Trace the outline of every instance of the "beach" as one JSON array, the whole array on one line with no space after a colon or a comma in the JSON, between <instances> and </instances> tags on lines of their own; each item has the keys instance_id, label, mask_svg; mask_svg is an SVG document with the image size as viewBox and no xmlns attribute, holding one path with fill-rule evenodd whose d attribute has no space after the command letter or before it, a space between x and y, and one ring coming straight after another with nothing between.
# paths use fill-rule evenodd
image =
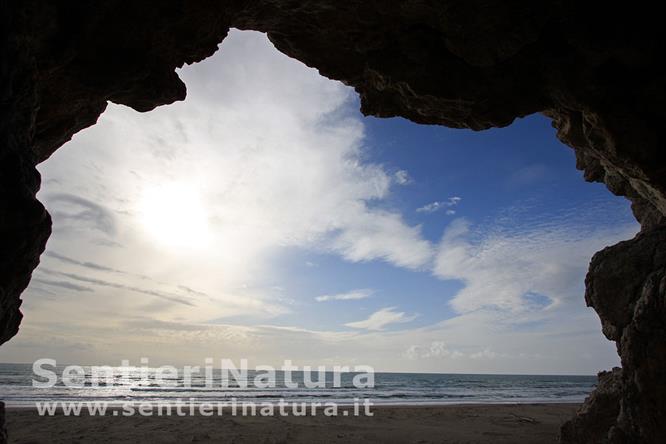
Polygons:
<instances>
[{"instance_id":1,"label":"beach","mask_svg":"<svg viewBox=\"0 0 666 444\"><path fill-rule=\"evenodd\" d=\"M220 442L231 443L473 443L556 443L561 424L574 414L580 404L541 404L506 404L419 406L384 406L371 408L374 416L328 416L320 415L263 417L222 415L218 416L115 416L108 413L104 416L65 416L60 412L53 416L39 416L34 408L8 408L6 412L6 425L10 443L107 443L130 442L155 443Z\"/></svg>"}]
</instances>

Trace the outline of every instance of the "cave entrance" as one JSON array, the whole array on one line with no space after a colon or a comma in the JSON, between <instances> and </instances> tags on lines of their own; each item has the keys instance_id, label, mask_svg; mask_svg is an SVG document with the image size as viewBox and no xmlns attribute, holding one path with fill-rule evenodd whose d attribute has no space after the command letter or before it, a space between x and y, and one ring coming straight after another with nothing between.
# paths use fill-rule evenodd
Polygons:
<instances>
[{"instance_id":1,"label":"cave entrance","mask_svg":"<svg viewBox=\"0 0 666 444\"><path fill-rule=\"evenodd\" d=\"M30 362L46 352L64 362L151 358L153 363L194 364L211 355L271 364L287 359L333 365L366 360L378 370L483 373L594 373L618 363L613 344L601 338L597 316L583 305L583 278L591 255L604 246L632 236L638 229L625 200L610 196L602 186L584 183L574 168L573 152L558 143L545 117L524 118L508 128L480 133L416 125L401 119L379 120L360 116L354 91L277 52L261 33L233 31L217 55L179 72L189 88L188 100L144 114L111 104L97 125L82 132L40 167L45 183L39 196L53 215L54 232L25 297L22 333L1 349L5 360ZM42 349L24 346L40 342Z\"/></svg>"}]
</instances>

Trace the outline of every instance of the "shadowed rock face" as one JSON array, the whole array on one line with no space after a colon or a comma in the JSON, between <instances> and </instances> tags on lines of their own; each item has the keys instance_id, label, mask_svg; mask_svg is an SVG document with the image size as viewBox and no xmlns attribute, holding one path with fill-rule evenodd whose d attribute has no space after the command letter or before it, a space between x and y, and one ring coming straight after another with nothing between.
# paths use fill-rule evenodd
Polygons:
<instances>
[{"instance_id":1,"label":"shadowed rock face","mask_svg":"<svg viewBox=\"0 0 666 444\"><path fill-rule=\"evenodd\" d=\"M360 95L362 113L383 117L402 116L416 122L479 130L508 125L517 117L539 112L551 117L561 140L573 148L587 181L605 182L611 192L628 198L643 230L635 238L604 250L593 258L587 278L586 300L600 315L605 336L617 342L624 369L613 372L613 385L603 375L600 391L590 397L580 419L564 425L563 442L655 442L665 434L666 382L659 376L666 365L665 257L666 253L666 164L660 127L664 110L662 13L633 5L617 7L607 2L464 0L411 0L384 2L373 0L276 0L238 1L200 0L47 2L42 0L0 3L0 92L0 344L16 334L20 321L20 298L50 234L50 216L35 198L41 181L35 167L81 129L94 124L109 100L144 112L185 98L185 87L173 70L177 67L202 60L214 53L230 27L264 31L279 50L317 69L326 76L353 86Z\"/></svg>"},{"instance_id":2,"label":"shadowed rock face","mask_svg":"<svg viewBox=\"0 0 666 444\"><path fill-rule=\"evenodd\" d=\"M620 411L620 403L622 387L622 369L616 367L612 371L598 373L598 384L596 389L579 410L577 416L563 425L561 429L561 441L567 443L596 443L603 442L608 435L609 429L614 426Z\"/></svg>"}]
</instances>

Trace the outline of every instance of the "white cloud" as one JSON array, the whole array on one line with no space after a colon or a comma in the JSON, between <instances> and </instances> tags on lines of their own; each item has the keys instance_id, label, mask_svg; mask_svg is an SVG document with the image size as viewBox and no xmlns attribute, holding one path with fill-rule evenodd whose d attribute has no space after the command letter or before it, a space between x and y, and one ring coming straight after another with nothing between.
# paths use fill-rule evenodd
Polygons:
<instances>
[{"instance_id":1,"label":"white cloud","mask_svg":"<svg viewBox=\"0 0 666 444\"><path fill-rule=\"evenodd\" d=\"M266 317L292 310L281 294L270 287L268 277L280 256L296 249L337 254L351 262L378 260L413 269L429 266L434 255L433 245L423 238L420 227L408 224L397 210L375 208L375 204L389 196L397 178L382 166L368 162L364 152L364 128L352 88L319 76L318 72L277 52L262 33L233 31L221 46L219 55L179 71L188 88L187 100L143 114L111 103L96 125L76 135L73 140L40 167L46 185L41 196L54 216L54 232L48 247L82 260L93 260L107 267L140 271L154 279L191 288L206 295L187 308L162 307L160 320L198 322L241 315ZM119 295L114 298L125 313L137 312L147 300ZM75 217L104 228L103 232L63 230ZM84 205L67 213L58 212L63 196L70 196L69 203L104 202L104 209ZM123 275L117 279L129 288L132 277ZM243 303L228 303L234 297Z\"/></svg>"},{"instance_id":2,"label":"white cloud","mask_svg":"<svg viewBox=\"0 0 666 444\"><path fill-rule=\"evenodd\" d=\"M418 315L407 315L407 313L395 311L396 307L387 307L389 308L384 308L370 315L370 317L364 320L345 324L345 326L373 331L378 331L383 330L387 325L398 323L405 323L410 322L415 319Z\"/></svg>"},{"instance_id":3,"label":"white cloud","mask_svg":"<svg viewBox=\"0 0 666 444\"><path fill-rule=\"evenodd\" d=\"M400 185L406 185L412 182L411 176L409 175L408 171L404 170L399 170L394 174L394 178L396 182Z\"/></svg>"},{"instance_id":4,"label":"white cloud","mask_svg":"<svg viewBox=\"0 0 666 444\"><path fill-rule=\"evenodd\" d=\"M502 226L498 225L480 228L473 232L468 222L463 219L454 220L444 233L434 267L434 274L442 279L455 279L463 281L465 287L458 292L451 302L452 307L459 313L465 313L484 308L506 310L513 313L526 313L545 309L552 310L582 296L584 275L591 256L605 246L630 237L636 230L636 224L618 227L599 227L576 220L576 209L558 220L550 221L546 218L530 221L508 217ZM550 303L539 305L539 300L547 299Z\"/></svg>"},{"instance_id":5,"label":"white cloud","mask_svg":"<svg viewBox=\"0 0 666 444\"><path fill-rule=\"evenodd\" d=\"M422 268L430 264L434 254L433 246L422 237L420 225L413 227L406 224L399 214L378 210L371 210L360 214L353 225L348 225L345 230L336 235L331 242L331 249L349 261L356 262L381 259L400 267L415 269Z\"/></svg>"},{"instance_id":6,"label":"white cloud","mask_svg":"<svg viewBox=\"0 0 666 444\"><path fill-rule=\"evenodd\" d=\"M474 353L470 354L470 359L495 359L499 357L508 357L508 356L504 354L497 353L488 348L486 348L481 351Z\"/></svg>"},{"instance_id":7,"label":"white cloud","mask_svg":"<svg viewBox=\"0 0 666 444\"><path fill-rule=\"evenodd\" d=\"M372 289L356 289L348 292L330 295L323 295L315 297L315 301L321 302L337 300L357 300L369 298L374 292Z\"/></svg>"},{"instance_id":8,"label":"white cloud","mask_svg":"<svg viewBox=\"0 0 666 444\"><path fill-rule=\"evenodd\" d=\"M451 215L455 214L455 210L450 208L457 205L462 199L458 196L449 197L446 201L435 201L425 205L415 211L430 214L445 208L449 208L446 212L447 215Z\"/></svg>"},{"instance_id":9,"label":"white cloud","mask_svg":"<svg viewBox=\"0 0 666 444\"><path fill-rule=\"evenodd\" d=\"M445 204L444 202L436 201L431 203L430 203L416 209L417 212L432 213L437 211L442 208Z\"/></svg>"},{"instance_id":10,"label":"white cloud","mask_svg":"<svg viewBox=\"0 0 666 444\"><path fill-rule=\"evenodd\" d=\"M98 362L118 365L121 359L129 359L134 363L150 349L151 364L190 365L203 365L202 359L214 350L216 355L233 359L248 358L251 366L258 364L280 365L285 357L285 350L296 365L345 365L364 364L374 366L377 371L421 372L590 374L619 364L614 344L604 339L599 331L598 320L591 310L585 308L581 298L578 309L573 315L544 322L536 328L516 328L515 316L484 310L464 314L429 326L410 329L374 331L368 330L344 331L313 330L295 326L210 324L160 320L158 313L131 314L108 311L97 296L91 296L88 304L78 306L75 311L60 297L46 306L47 310L32 313L19 335L0 349L0 358L6 362L30 362L48 352L60 362ZM38 295L33 291L26 300L27 305L33 305ZM58 348L49 338L58 338Z\"/></svg>"},{"instance_id":11,"label":"white cloud","mask_svg":"<svg viewBox=\"0 0 666 444\"><path fill-rule=\"evenodd\" d=\"M105 359L138 358L146 348L152 350L151 357L169 363L196 364L213 349L225 356L248 358L256 363L280 363L286 350L297 365L338 365L367 364L386 371L490 373L590 374L619 364L614 345L600 334L599 319L592 309L586 308L583 299L583 277L591 254L603 246L631 236L638 228L635 224L615 228L592 222L605 210L591 205L587 210L594 218L582 215L587 209L576 208L530 221L521 211L508 212L493 224L473 226L459 219L449 226L440 245L435 268L440 278L462 279L464 286L452 301L457 313L437 323L416 328L390 329L415 318L393 307L380 310L363 320L349 323L354 331L323 331L294 326L289 327L265 325L254 326L196 323L179 304L159 299L153 302L125 294L103 294L75 291L59 294L57 298L39 291L43 284L33 283L25 300L26 322L19 337L2 347L3 360L27 362L44 353L43 338L57 335L62 345L51 349L64 362L93 362ZM265 290L247 287L218 300L233 313L264 313L265 322L285 307L278 298L266 298ZM50 254L43 259L48 268L53 268L55 259L91 273L106 273L115 277L127 274L121 269L100 270L100 264L80 262L77 258ZM119 307L136 307L137 300L144 304L130 314L143 313L146 319L128 319L127 310L120 314ZM154 289L170 293L179 292L176 287L161 284ZM207 295L182 292L195 303ZM136 286L140 284L146 277L135 276ZM80 343L88 344L88 348L77 348ZM173 314L186 317L174 320ZM59 288L45 284L44 289ZM123 344L120 350L111 344ZM175 314L172 306L181 307Z\"/></svg>"},{"instance_id":12,"label":"white cloud","mask_svg":"<svg viewBox=\"0 0 666 444\"><path fill-rule=\"evenodd\" d=\"M451 350L445 342L441 341L433 341L428 345L424 346L418 345L412 345L405 351L404 356L408 359L412 360L427 359L454 359L481 360L493 360L501 358L511 358L512 356L506 353L498 353L493 351L489 348L485 348L479 351L468 353L464 353L458 350ZM522 358L528 357L523 354Z\"/></svg>"},{"instance_id":13,"label":"white cloud","mask_svg":"<svg viewBox=\"0 0 666 444\"><path fill-rule=\"evenodd\" d=\"M411 360L437 358L443 358L458 359L464 356L464 354L457 350L450 350L444 341L433 341L428 345L424 346L416 345L412 345L405 351L405 357Z\"/></svg>"}]
</instances>

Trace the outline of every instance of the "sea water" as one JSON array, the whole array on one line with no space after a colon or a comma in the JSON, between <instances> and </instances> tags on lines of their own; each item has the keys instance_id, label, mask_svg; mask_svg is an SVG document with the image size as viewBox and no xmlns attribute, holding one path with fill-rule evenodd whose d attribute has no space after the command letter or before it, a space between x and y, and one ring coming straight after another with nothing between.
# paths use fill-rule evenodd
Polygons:
<instances>
[{"instance_id":1,"label":"sea water","mask_svg":"<svg viewBox=\"0 0 666 444\"><path fill-rule=\"evenodd\" d=\"M457 374L374 373L374 387L357 388L353 383L353 373L342 373L339 387L335 386L332 372L325 375L326 387L306 388L303 372L293 372L291 379L298 387L292 388L285 386L284 372L276 371L274 388L261 388L253 385L255 371L248 371L247 388L242 380L224 381L222 372L218 369L214 370L212 379L207 381L203 375L194 375L188 384L182 373L168 381L168 388L156 382L156 369L149 369L142 374L138 368L130 371L121 367L113 367L111 378L98 383L92 379L90 368L84 366L85 374L81 381L82 387L68 387L59 378L54 387L40 388L33 386L34 373L31 364L0 364L0 399L8 406L30 406L37 402L54 402L97 401L120 404L130 402L222 402L226 401L247 402L278 402L282 399L288 402L335 402L339 404L350 404L356 399L370 399L374 404L399 405L425 405L482 403L560 403L581 402L593 389L596 382L596 376ZM63 368L58 366L54 371L61 377ZM318 374L314 371L312 378L316 382Z\"/></svg>"}]
</instances>

